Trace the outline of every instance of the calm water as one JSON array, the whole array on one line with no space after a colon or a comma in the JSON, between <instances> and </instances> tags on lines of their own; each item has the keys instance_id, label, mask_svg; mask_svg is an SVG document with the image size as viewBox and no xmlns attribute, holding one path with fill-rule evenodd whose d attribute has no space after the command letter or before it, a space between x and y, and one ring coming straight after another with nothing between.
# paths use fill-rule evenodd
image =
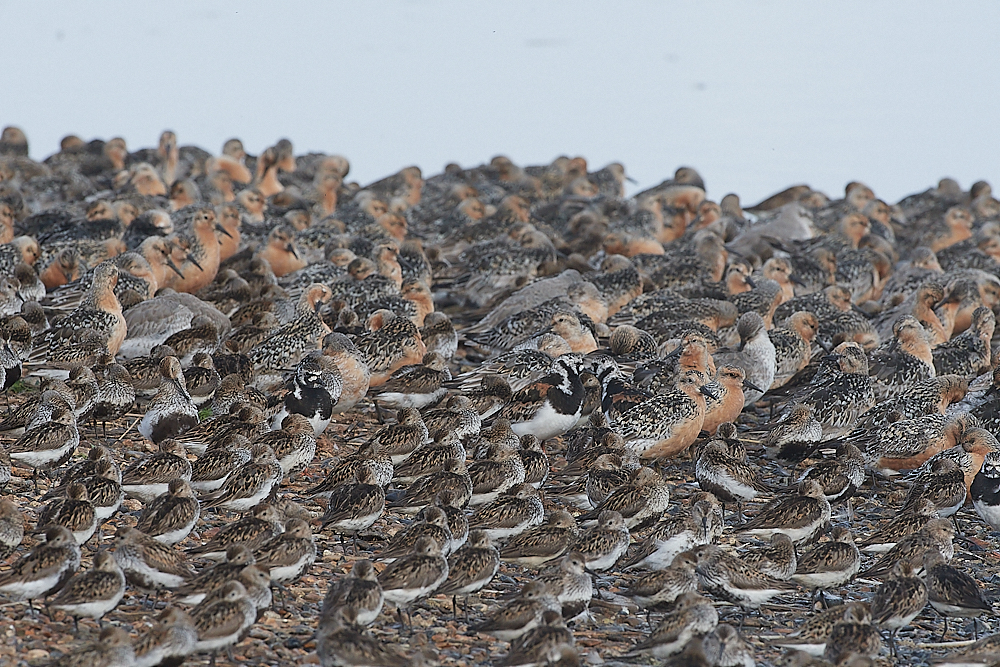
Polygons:
<instances>
[{"instance_id":1,"label":"calm water","mask_svg":"<svg viewBox=\"0 0 1000 667\"><path fill-rule=\"evenodd\" d=\"M287 135L297 149L340 153L350 158L353 178L367 182L413 163L434 174L452 160L470 167L503 152L520 164L548 162L559 154L584 155L595 168L617 159L642 186L653 185L684 163L699 168L714 199L735 190L749 203L798 181L837 195L848 180L862 179L889 201L931 185L946 174L966 186L983 177L1000 189L1000 3L840 2L821 7L799 2L630 3L490 2L282 3L283 8L245 3L77 3L0 3L4 37L0 45L0 124L18 124L28 133L33 157L45 157L70 131L86 138L123 135L131 147L154 145L161 129L173 128L182 140L217 152L225 139L237 135L254 152Z\"/></svg>"}]
</instances>

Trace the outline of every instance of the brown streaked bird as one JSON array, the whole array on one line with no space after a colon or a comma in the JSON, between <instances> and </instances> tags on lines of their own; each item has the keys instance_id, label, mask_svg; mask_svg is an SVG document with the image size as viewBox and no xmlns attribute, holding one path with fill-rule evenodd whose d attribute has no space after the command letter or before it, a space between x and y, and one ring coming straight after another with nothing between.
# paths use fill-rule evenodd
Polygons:
<instances>
[{"instance_id":1,"label":"brown streaked bird","mask_svg":"<svg viewBox=\"0 0 1000 667\"><path fill-rule=\"evenodd\" d=\"M470 628L477 632L489 634L504 641L513 641L541 624L542 615L547 611L560 612L560 604L544 583L533 581L528 583L519 591L518 595L502 607L493 612L486 620Z\"/></svg>"},{"instance_id":2,"label":"brown streaked bird","mask_svg":"<svg viewBox=\"0 0 1000 667\"><path fill-rule=\"evenodd\" d=\"M262 545L254 551L256 566L269 573L272 582L282 590L285 583L295 581L311 568L317 556L317 549L314 536L306 521L292 518L286 522L284 531Z\"/></svg>"},{"instance_id":3,"label":"brown streaked bird","mask_svg":"<svg viewBox=\"0 0 1000 667\"><path fill-rule=\"evenodd\" d=\"M413 322L408 319L397 316L390 311L377 311L369 317L370 332L357 337L354 342L363 357L368 360L370 375L369 387L373 388L378 387L385 383L395 371L407 365L420 363L427 349L420 336L419 330Z\"/></svg>"},{"instance_id":4,"label":"brown streaked bird","mask_svg":"<svg viewBox=\"0 0 1000 667\"><path fill-rule=\"evenodd\" d=\"M630 534L625 520L620 513L610 510L603 510L598 514L596 525L576 537L570 547L572 551L583 555L587 569L595 571L601 571L611 569L625 553L630 541Z\"/></svg>"},{"instance_id":5,"label":"brown streaked bird","mask_svg":"<svg viewBox=\"0 0 1000 667\"><path fill-rule=\"evenodd\" d=\"M923 556L924 579L927 589L928 600L933 608L944 617L945 621L940 641L948 634L948 617L970 618L975 619L985 612L992 612L992 607L983 597L983 593L975 579L963 570L948 564L941 552L934 549L928 549ZM974 635L978 641L978 630L977 623L974 619Z\"/></svg>"},{"instance_id":6,"label":"brown streaked bird","mask_svg":"<svg viewBox=\"0 0 1000 667\"><path fill-rule=\"evenodd\" d=\"M872 623L872 615L868 608L858 603L848 603L843 613L843 618L833 626L832 631L827 639L823 654L826 659L837 665L844 664L846 658L854 654L871 657L875 657L882 650L882 639L877 628Z\"/></svg>"},{"instance_id":7,"label":"brown streaked bird","mask_svg":"<svg viewBox=\"0 0 1000 667\"><path fill-rule=\"evenodd\" d=\"M927 499L920 499L902 511L896 516L885 522L871 535L859 543L860 550L866 553L885 553L895 546L902 539L917 532L930 520L937 517L937 511L933 502Z\"/></svg>"},{"instance_id":8,"label":"brown streaked bird","mask_svg":"<svg viewBox=\"0 0 1000 667\"><path fill-rule=\"evenodd\" d=\"M955 555L953 540L956 530L950 520L938 518L929 521L915 533L901 539L874 563L860 573L864 578L880 578L891 575L896 564L900 562L907 562L915 573L920 573L923 567L924 553L930 549L939 551L947 561Z\"/></svg>"},{"instance_id":9,"label":"brown streaked bird","mask_svg":"<svg viewBox=\"0 0 1000 667\"><path fill-rule=\"evenodd\" d=\"M695 477L701 489L712 494L722 503L723 515L726 503L736 503L738 519L742 520L744 502L752 500L760 493L767 493L770 489L761 481L759 469L752 464L731 455L729 446L722 439L711 440L699 454L695 463Z\"/></svg>"},{"instance_id":10,"label":"brown streaked bird","mask_svg":"<svg viewBox=\"0 0 1000 667\"><path fill-rule=\"evenodd\" d=\"M801 486L798 494L773 500L751 519L741 526L739 532L759 538L769 538L773 533L780 532L786 534L797 544L809 540L830 520L830 505L820 484L813 480L806 480Z\"/></svg>"},{"instance_id":11,"label":"brown streaked bird","mask_svg":"<svg viewBox=\"0 0 1000 667\"><path fill-rule=\"evenodd\" d=\"M751 550L741 555L741 560L748 565L755 568L763 574L778 580L789 580L796 571L797 565L797 559L794 546L788 536L782 533L773 533L768 546Z\"/></svg>"},{"instance_id":12,"label":"brown streaked bird","mask_svg":"<svg viewBox=\"0 0 1000 667\"><path fill-rule=\"evenodd\" d=\"M161 380L156 394L150 402L138 428L139 432L145 437L157 443L169 438L176 437L199 423L199 413L187 389L180 362L175 356L166 356L160 362Z\"/></svg>"},{"instance_id":13,"label":"brown streaked bird","mask_svg":"<svg viewBox=\"0 0 1000 667\"><path fill-rule=\"evenodd\" d=\"M23 539L24 531L24 516L15 502L8 498L1 498L0 503L0 560L5 559L17 549Z\"/></svg>"},{"instance_id":14,"label":"brown streaked bird","mask_svg":"<svg viewBox=\"0 0 1000 667\"><path fill-rule=\"evenodd\" d=\"M667 568L678 554L704 544L712 543L722 534L723 521L720 503L711 493L700 492L693 495L690 500L690 508L667 518L658 523L639 545L638 550L621 565L622 569L627 570L637 566L656 570Z\"/></svg>"},{"instance_id":15,"label":"brown streaked bird","mask_svg":"<svg viewBox=\"0 0 1000 667\"><path fill-rule=\"evenodd\" d=\"M419 537L427 535L433 538L442 548L442 554L447 557L450 553L453 541L452 535L449 527L447 514L440 508L432 505L424 508L419 515L420 520L395 533L379 555L378 560L390 562L409 552Z\"/></svg>"},{"instance_id":16,"label":"brown streaked bird","mask_svg":"<svg viewBox=\"0 0 1000 667\"><path fill-rule=\"evenodd\" d=\"M249 597L243 584L235 580L223 584L221 599L211 604L197 607L192 610L191 615L198 637L194 648L195 652L212 652L213 658L218 650L224 648L228 651L236 644L255 621L257 609Z\"/></svg>"},{"instance_id":17,"label":"brown streaked bird","mask_svg":"<svg viewBox=\"0 0 1000 667\"><path fill-rule=\"evenodd\" d=\"M170 481L167 486L167 492L155 498L146 505L137 523L136 528L156 540L167 545L173 545L185 539L193 529L200 516L200 505L189 482L178 478Z\"/></svg>"},{"instance_id":18,"label":"brown streaked bird","mask_svg":"<svg viewBox=\"0 0 1000 667\"><path fill-rule=\"evenodd\" d=\"M178 588L196 574L182 552L157 541L134 528L119 526L114 541L114 558L125 574L127 582L145 591Z\"/></svg>"},{"instance_id":19,"label":"brown streaked bird","mask_svg":"<svg viewBox=\"0 0 1000 667\"><path fill-rule=\"evenodd\" d=\"M265 543L279 535L284 529L282 514L271 503L260 503L246 515L234 523L225 524L207 543L185 550L188 555L215 561L222 560L225 556L227 549L234 544L242 544L254 551Z\"/></svg>"},{"instance_id":20,"label":"brown streaked bird","mask_svg":"<svg viewBox=\"0 0 1000 667\"><path fill-rule=\"evenodd\" d=\"M797 651L807 655L819 658L824 654L826 644L834 626L844 620L845 613L850 605L857 605L859 614L863 611L870 615L869 605L865 602L853 602L842 605L835 605L820 611L805 619L790 636L775 640L778 646Z\"/></svg>"},{"instance_id":21,"label":"brown streaked bird","mask_svg":"<svg viewBox=\"0 0 1000 667\"><path fill-rule=\"evenodd\" d=\"M482 529L493 539L511 538L534 526L541 524L545 513L539 493L531 484L521 483L504 492L493 502L479 506L475 513L469 519L469 529Z\"/></svg>"},{"instance_id":22,"label":"brown streaked bird","mask_svg":"<svg viewBox=\"0 0 1000 667\"><path fill-rule=\"evenodd\" d=\"M860 552L849 529L837 525L832 532L831 541L821 543L799 558L796 568L790 579L804 587L818 591L821 596L826 589L839 587L849 582L860 571L861 559Z\"/></svg>"},{"instance_id":23,"label":"brown streaked bird","mask_svg":"<svg viewBox=\"0 0 1000 667\"><path fill-rule=\"evenodd\" d=\"M37 491L37 476L39 470L50 470L58 467L70 459L81 441L72 410L57 406L52 408L47 422L26 432L8 448L8 452L11 462L33 468L33 481Z\"/></svg>"},{"instance_id":24,"label":"brown streaked bird","mask_svg":"<svg viewBox=\"0 0 1000 667\"><path fill-rule=\"evenodd\" d=\"M968 493L965 484L965 473L953 458L940 458L932 461L929 467L916 475L904 502L903 512L912 507L921 499L930 500L935 506L938 516L943 517L953 516L965 504Z\"/></svg>"},{"instance_id":25,"label":"brown streaked bird","mask_svg":"<svg viewBox=\"0 0 1000 667\"><path fill-rule=\"evenodd\" d=\"M158 665L177 664L193 652L197 637L197 631L191 618L186 612L177 607L168 606L155 620L151 628L139 637L134 644L135 658L134 667L154 667Z\"/></svg>"},{"instance_id":26,"label":"brown streaked bird","mask_svg":"<svg viewBox=\"0 0 1000 667\"><path fill-rule=\"evenodd\" d=\"M504 561L527 567L536 567L560 557L566 552L576 533L576 521L571 514L563 510L550 512L545 524L528 530L507 541L500 551L500 558Z\"/></svg>"},{"instance_id":27,"label":"brown streaked bird","mask_svg":"<svg viewBox=\"0 0 1000 667\"><path fill-rule=\"evenodd\" d=\"M979 307L973 312L971 324L965 332L937 346L932 352L934 366L938 374L956 374L963 377L970 378L990 370L991 356L990 342L994 333L996 322L994 314L989 308Z\"/></svg>"},{"instance_id":28,"label":"brown streaked bird","mask_svg":"<svg viewBox=\"0 0 1000 667\"><path fill-rule=\"evenodd\" d=\"M49 664L60 667L133 667L135 663L135 653L128 632L118 627L108 627L101 630L96 641L92 642L65 654L61 658Z\"/></svg>"},{"instance_id":29,"label":"brown streaked bird","mask_svg":"<svg viewBox=\"0 0 1000 667\"><path fill-rule=\"evenodd\" d=\"M251 460L231 473L221 488L201 497L203 510L216 507L233 512L244 512L251 509L270 496L273 489L279 485L283 476L283 472L275 457L273 450L266 445L255 445L251 451Z\"/></svg>"},{"instance_id":30,"label":"brown streaked bird","mask_svg":"<svg viewBox=\"0 0 1000 667\"><path fill-rule=\"evenodd\" d=\"M64 526L70 530L78 544L83 545L93 536L98 524L95 508L89 499L89 495L86 487L78 482L71 482L66 489L66 495L62 497L56 497L38 511L38 532L43 532L46 527L53 525Z\"/></svg>"},{"instance_id":31,"label":"brown streaked bird","mask_svg":"<svg viewBox=\"0 0 1000 667\"><path fill-rule=\"evenodd\" d=\"M602 511L614 511L622 515L628 528L633 529L657 521L668 507L670 498L669 487L660 474L651 468L643 467L636 472L632 480L612 492L593 510L578 517L579 522L588 522L598 519Z\"/></svg>"},{"instance_id":32,"label":"brown streaked bird","mask_svg":"<svg viewBox=\"0 0 1000 667\"><path fill-rule=\"evenodd\" d=\"M330 585L322 603L321 618L333 613L337 608L350 608L356 613L358 625L369 625L380 615L384 602L384 595L377 578L377 574L370 560L363 559L354 561L350 573L345 577Z\"/></svg>"},{"instance_id":33,"label":"brown streaked bird","mask_svg":"<svg viewBox=\"0 0 1000 667\"><path fill-rule=\"evenodd\" d=\"M892 655L896 655L895 637L899 630L911 623L927 604L928 598L927 587L922 579L916 576L914 567L909 561L901 560L893 566L890 578L879 586L871 602L871 611L872 621L875 625L890 630L889 643Z\"/></svg>"},{"instance_id":34,"label":"brown streaked bird","mask_svg":"<svg viewBox=\"0 0 1000 667\"><path fill-rule=\"evenodd\" d=\"M192 467L186 456L184 446L175 440L167 439L159 443L159 452L133 461L122 473L122 487L126 494L136 498L145 503L150 503L157 497L168 492L169 484L174 479L190 480Z\"/></svg>"},{"instance_id":35,"label":"brown streaked bird","mask_svg":"<svg viewBox=\"0 0 1000 667\"><path fill-rule=\"evenodd\" d=\"M73 616L75 627L78 627L78 617L87 617L99 620L116 607L124 595L126 583L124 573L110 553L106 551L101 551L95 556L92 569L74 576L59 592L50 604L51 608L59 610Z\"/></svg>"},{"instance_id":36,"label":"brown streaked bird","mask_svg":"<svg viewBox=\"0 0 1000 667\"><path fill-rule=\"evenodd\" d=\"M697 646L701 646L700 637L713 631L718 624L718 613L709 599L695 592L686 592L679 596L673 609L663 617L658 627L643 641L634 646L629 655L648 653L659 659L667 658L683 651L690 641L694 640Z\"/></svg>"},{"instance_id":37,"label":"brown streaked bird","mask_svg":"<svg viewBox=\"0 0 1000 667\"><path fill-rule=\"evenodd\" d=\"M492 543L487 533L481 530L469 531L467 543L450 556L448 563L448 577L437 590L436 594L453 595L453 613L457 618L457 598L460 594L465 598L464 611L468 614L467 603L468 596L482 589L492 581L498 571L501 559L497 549Z\"/></svg>"},{"instance_id":38,"label":"brown streaked bird","mask_svg":"<svg viewBox=\"0 0 1000 667\"><path fill-rule=\"evenodd\" d=\"M61 526L53 526L45 529L45 541L37 545L27 554L18 559L10 569L0 574L0 591L21 600L28 600L29 608L33 599L45 597L61 589L79 568L81 556L80 548L69 529Z\"/></svg>"},{"instance_id":39,"label":"brown streaked bird","mask_svg":"<svg viewBox=\"0 0 1000 667\"><path fill-rule=\"evenodd\" d=\"M780 327L776 327L768 332L768 336L775 348L776 368L775 377L768 390L773 390L785 385L800 371L810 364L811 356L811 348L819 330L819 320L813 313L805 311L796 311L785 320Z\"/></svg>"},{"instance_id":40,"label":"brown streaked bird","mask_svg":"<svg viewBox=\"0 0 1000 667\"><path fill-rule=\"evenodd\" d=\"M351 667L365 665L385 667L403 667L410 663L396 651L386 646L384 641L375 638L359 629L358 614L352 607L337 607L320 619L316 642L316 649L321 667Z\"/></svg>"},{"instance_id":41,"label":"brown streaked bird","mask_svg":"<svg viewBox=\"0 0 1000 667\"><path fill-rule=\"evenodd\" d=\"M175 591L176 595L181 596L180 601L185 604L193 606L201 603L208 594L228 581L237 577L239 573L245 566L255 564L255 559L251 550L245 544L234 544L227 548L225 561L205 568L199 572L197 576L189 580Z\"/></svg>"},{"instance_id":42,"label":"brown streaked bird","mask_svg":"<svg viewBox=\"0 0 1000 667\"><path fill-rule=\"evenodd\" d=\"M648 613L649 608L672 603L682 594L697 591L698 579L695 569L697 563L693 552L687 551L679 554L674 558L670 566L641 576L631 582L626 594Z\"/></svg>"},{"instance_id":43,"label":"brown streaked bird","mask_svg":"<svg viewBox=\"0 0 1000 667\"><path fill-rule=\"evenodd\" d=\"M394 561L379 574L378 578L386 600L392 602L397 606L401 622L411 602L435 592L446 580L449 573L449 564L442 554L440 545L431 537L426 535L419 538L415 544L411 553Z\"/></svg>"}]
</instances>

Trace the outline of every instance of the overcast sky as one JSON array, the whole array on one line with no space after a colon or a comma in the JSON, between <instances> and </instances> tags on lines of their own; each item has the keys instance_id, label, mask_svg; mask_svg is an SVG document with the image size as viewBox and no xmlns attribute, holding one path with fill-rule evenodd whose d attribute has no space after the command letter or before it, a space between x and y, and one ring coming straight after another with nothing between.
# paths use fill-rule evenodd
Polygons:
<instances>
[{"instance_id":1,"label":"overcast sky","mask_svg":"<svg viewBox=\"0 0 1000 667\"><path fill-rule=\"evenodd\" d=\"M965 187L986 178L1000 191L1000 2L747 2L281 2L0 2L0 125L15 124L26 130L35 159L56 151L60 137L72 132L84 138L123 136L131 149L154 145L162 129L175 129L181 142L218 152L225 139L239 136L252 153L288 136L297 150L341 153L351 161L351 177L365 183L415 163L429 176L453 161L469 167L502 153L520 164L547 163L560 154L585 156L593 169L618 160L643 187L660 182L682 164L698 168L715 200L734 190L747 204L800 181L837 197L849 180L862 180L890 202L951 175Z\"/></svg>"}]
</instances>

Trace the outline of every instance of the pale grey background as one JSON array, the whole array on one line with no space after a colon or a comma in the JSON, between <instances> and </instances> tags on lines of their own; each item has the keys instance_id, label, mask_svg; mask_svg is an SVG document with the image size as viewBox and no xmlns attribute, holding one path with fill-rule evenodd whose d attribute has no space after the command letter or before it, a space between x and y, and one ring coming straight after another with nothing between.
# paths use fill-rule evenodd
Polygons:
<instances>
[{"instance_id":1,"label":"pale grey background","mask_svg":"<svg viewBox=\"0 0 1000 667\"><path fill-rule=\"evenodd\" d=\"M313 150L343 154L351 160L351 177L365 183L412 163L433 174L451 160L470 167L503 152L520 164L547 163L559 154L584 155L595 169L617 159L644 187L658 182L683 163L700 169L714 198L735 190L749 203L799 181L838 196L847 180L862 179L891 202L952 175L965 187L983 177L1000 189L1000 5L996 2L659 2L281 2L0 2L0 124L17 124L27 132L35 159L51 154L67 132L86 138L124 136L131 148L154 145L161 130L173 128L181 140L218 153L224 140L237 135L253 153L287 135L298 152Z\"/></svg>"}]
</instances>

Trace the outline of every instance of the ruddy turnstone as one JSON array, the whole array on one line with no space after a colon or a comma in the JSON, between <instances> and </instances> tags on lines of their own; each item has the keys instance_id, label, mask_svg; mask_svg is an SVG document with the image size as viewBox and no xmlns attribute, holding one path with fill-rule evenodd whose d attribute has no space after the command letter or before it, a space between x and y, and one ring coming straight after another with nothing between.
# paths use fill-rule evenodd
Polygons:
<instances>
[{"instance_id":1,"label":"ruddy turnstone","mask_svg":"<svg viewBox=\"0 0 1000 667\"><path fill-rule=\"evenodd\" d=\"M969 491L976 513L995 531L1000 530L1000 451L987 454L979 471L976 475Z\"/></svg>"},{"instance_id":2,"label":"ruddy turnstone","mask_svg":"<svg viewBox=\"0 0 1000 667\"><path fill-rule=\"evenodd\" d=\"M185 539L193 529L200 516L200 505L190 483L182 479L173 479L168 483L167 492L155 498L146 505L135 528L159 542L168 545L173 545Z\"/></svg>"},{"instance_id":3,"label":"ruddy turnstone","mask_svg":"<svg viewBox=\"0 0 1000 667\"><path fill-rule=\"evenodd\" d=\"M287 390L281 407L272 421L272 428L276 429L280 428L283 420L288 414L299 414L308 419L314 430L314 434L318 436L323 433L329 424L333 413L333 407L339 399L342 388L342 380L339 369L333 361L317 352L305 356L296 367L294 376L286 386Z\"/></svg>"},{"instance_id":4,"label":"ruddy turnstone","mask_svg":"<svg viewBox=\"0 0 1000 667\"><path fill-rule=\"evenodd\" d=\"M0 575L0 591L20 600L28 600L29 608L33 599L47 596L61 589L79 568L81 555L80 548L68 528L53 525L45 530L45 542L37 545L28 553L16 561L11 568Z\"/></svg>"},{"instance_id":5,"label":"ruddy turnstone","mask_svg":"<svg viewBox=\"0 0 1000 667\"><path fill-rule=\"evenodd\" d=\"M530 485L522 483L507 490L491 503L481 505L469 519L469 529L483 529L491 539L496 540L510 538L520 534L531 527L541 524L545 513L538 491Z\"/></svg>"},{"instance_id":6,"label":"ruddy turnstone","mask_svg":"<svg viewBox=\"0 0 1000 667\"><path fill-rule=\"evenodd\" d=\"M579 375L580 368L578 358L562 356L555 360L546 375L522 389L515 392L510 401L496 415L508 420L513 431L519 436L530 433L543 440L565 433L577 423L581 414L584 397L584 388Z\"/></svg>"},{"instance_id":7,"label":"ruddy turnstone","mask_svg":"<svg viewBox=\"0 0 1000 667\"><path fill-rule=\"evenodd\" d=\"M125 589L125 575L111 554L106 551L101 551L95 556L92 569L76 575L68 581L51 602L49 606L73 616L75 625L82 616L99 620L118 605L124 595Z\"/></svg>"}]
</instances>

